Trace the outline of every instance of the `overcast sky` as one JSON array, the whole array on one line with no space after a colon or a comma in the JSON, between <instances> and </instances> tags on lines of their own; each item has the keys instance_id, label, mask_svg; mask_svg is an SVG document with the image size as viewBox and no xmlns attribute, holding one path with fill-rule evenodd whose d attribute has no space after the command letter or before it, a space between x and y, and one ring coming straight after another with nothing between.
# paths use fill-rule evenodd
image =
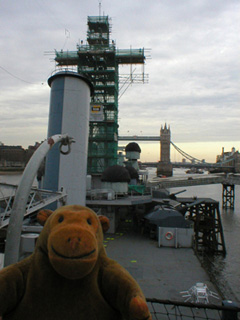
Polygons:
<instances>
[{"instance_id":1,"label":"overcast sky","mask_svg":"<svg viewBox=\"0 0 240 320\"><path fill-rule=\"evenodd\" d=\"M238 150L240 146L240 90L240 0L101 0L101 13L112 18L112 37L119 49L138 48L146 48L151 57L146 61L145 73L149 75L149 82L145 84L132 84L119 100L119 135L158 135L160 128L165 122L171 126L172 141L189 152L195 152L193 145L202 147L195 156L207 159L206 150L212 150L215 145L221 153L220 146L235 146ZM76 44L81 40L86 40L87 24L87 16L99 15L99 0L50 0L32 0L4 1L0 0L1 17L0 22L0 140L5 144L21 145L25 147L46 138L47 132L50 90L47 84L47 79L55 69L54 50L76 50ZM122 73L130 72L130 68L123 68ZM142 68L136 68L135 73L142 72ZM147 149L150 158L152 149Z\"/></svg>"}]
</instances>

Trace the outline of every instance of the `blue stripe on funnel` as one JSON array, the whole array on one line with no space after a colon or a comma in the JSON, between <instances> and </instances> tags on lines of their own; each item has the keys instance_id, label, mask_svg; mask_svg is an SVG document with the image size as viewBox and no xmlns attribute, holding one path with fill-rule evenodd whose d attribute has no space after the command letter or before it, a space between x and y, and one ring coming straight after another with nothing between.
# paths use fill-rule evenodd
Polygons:
<instances>
[{"instance_id":1,"label":"blue stripe on funnel","mask_svg":"<svg viewBox=\"0 0 240 320\"><path fill-rule=\"evenodd\" d=\"M52 136L56 134L62 134L62 122L63 112L64 90L64 85L65 81L64 77L57 77L52 81L51 86L50 109L49 116L48 133L48 137ZM59 143L50 150L47 156L46 161L46 165L44 181L44 189L46 189L54 191L58 191L59 169L60 160Z\"/></svg>"}]
</instances>

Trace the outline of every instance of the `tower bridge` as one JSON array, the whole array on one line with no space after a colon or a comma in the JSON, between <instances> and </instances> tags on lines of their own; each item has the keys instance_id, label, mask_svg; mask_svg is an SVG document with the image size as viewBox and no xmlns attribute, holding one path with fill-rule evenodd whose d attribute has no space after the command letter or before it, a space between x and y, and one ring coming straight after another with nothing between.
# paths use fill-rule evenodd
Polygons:
<instances>
[{"instance_id":1,"label":"tower bridge","mask_svg":"<svg viewBox=\"0 0 240 320\"><path fill-rule=\"evenodd\" d=\"M179 178L171 177L172 173L173 167L190 167L201 168L216 169L222 172L229 173L240 173L240 156L239 152L234 152L231 156L226 157L223 149L222 156L218 157L220 161L216 163L207 163L194 157L182 150L175 144L171 140L170 127L165 126L160 129L160 136L119 136L118 141L160 141L160 162L144 162L145 165L157 168L157 177L148 182L150 186L156 186L159 188L167 188L213 184L222 184L223 188L222 196L224 208L234 208L235 189L235 185L240 185L240 175L235 176L231 174L214 175L208 176L197 175L185 177L177 177ZM170 150L171 144L175 150L181 154L184 158L189 160L191 162L173 163L170 160ZM171 178L160 179L163 175Z\"/></svg>"},{"instance_id":2,"label":"tower bridge","mask_svg":"<svg viewBox=\"0 0 240 320\"><path fill-rule=\"evenodd\" d=\"M140 136L136 135L130 136L119 136L118 141L160 141L160 162L146 162L143 164L153 167L157 167L159 175L163 174L167 176L172 176L172 167L195 168L221 169L221 171L226 172L240 173L240 154L238 154L234 157L230 157L226 159L222 159L220 162L212 163L206 162L195 157L187 153L178 147L175 143L171 141L170 136L170 126L168 129L165 123L165 127L161 127L160 136ZM191 162L170 162L170 148L171 144L178 153L179 153L186 159Z\"/></svg>"},{"instance_id":3,"label":"tower bridge","mask_svg":"<svg viewBox=\"0 0 240 320\"><path fill-rule=\"evenodd\" d=\"M161 137L159 136L141 136L136 135L132 136L119 136L118 139L120 141L161 141Z\"/></svg>"}]
</instances>

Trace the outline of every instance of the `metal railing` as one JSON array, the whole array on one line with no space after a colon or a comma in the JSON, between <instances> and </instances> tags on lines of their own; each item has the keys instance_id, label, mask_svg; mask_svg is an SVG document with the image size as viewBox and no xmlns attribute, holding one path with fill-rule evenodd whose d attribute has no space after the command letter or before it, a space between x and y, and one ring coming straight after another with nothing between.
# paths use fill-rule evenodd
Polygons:
<instances>
[{"instance_id":1,"label":"metal railing","mask_svg":"<svg viewBox=\"0 0 240 320\"><path fill-rule=\"evenodd\" d=\"M60 200L64 199L67 195L65 190L56 192L54 192L47 190L38 189L33 187L30 192L26 206L26 210L23 217L25 217L32 213L37 211L50 204ZM10 218L16 192L17 186L9 185L0 183L0 225L0 229L6 227L9 223ZM7 187L12 188L12 194L4 196L3 192L1 190L3 188L7 189Z\"/></svg>"},{"instance_id":2,"label":"metal railing","mask_svg":"<svg viewBox=\"0 0 240 320\"><path fill-rule=\"evenodd\" d=\"M226 306L206 304L198 304L194 303L180 302L165 300L152 299L148 298L147 300L148 306L152 316L152 320L192 320L190 319L199 320L235 320L239 319L240 309L234 302L232 306Z\"/></svg>"}]
</instances>

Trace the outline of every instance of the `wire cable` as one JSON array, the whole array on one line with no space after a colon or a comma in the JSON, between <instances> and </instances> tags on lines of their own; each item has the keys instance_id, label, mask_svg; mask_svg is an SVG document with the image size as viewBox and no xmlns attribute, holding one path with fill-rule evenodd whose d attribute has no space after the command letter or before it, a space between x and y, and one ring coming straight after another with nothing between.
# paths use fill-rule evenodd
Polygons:
<instances>
[{"instance_id":1,"label":"wire cable","mask_svg":"<svg viewBox=\"0 0 240 320\"><path fill-rule=\"evenodd\" d=\"M16 76L10 72L6 69L1 66L0 67L1 69L14 78L20 81L30 84L35 84L32 82L30 82L23 79L17 76Z\"/></svg>"}]
</instances>

